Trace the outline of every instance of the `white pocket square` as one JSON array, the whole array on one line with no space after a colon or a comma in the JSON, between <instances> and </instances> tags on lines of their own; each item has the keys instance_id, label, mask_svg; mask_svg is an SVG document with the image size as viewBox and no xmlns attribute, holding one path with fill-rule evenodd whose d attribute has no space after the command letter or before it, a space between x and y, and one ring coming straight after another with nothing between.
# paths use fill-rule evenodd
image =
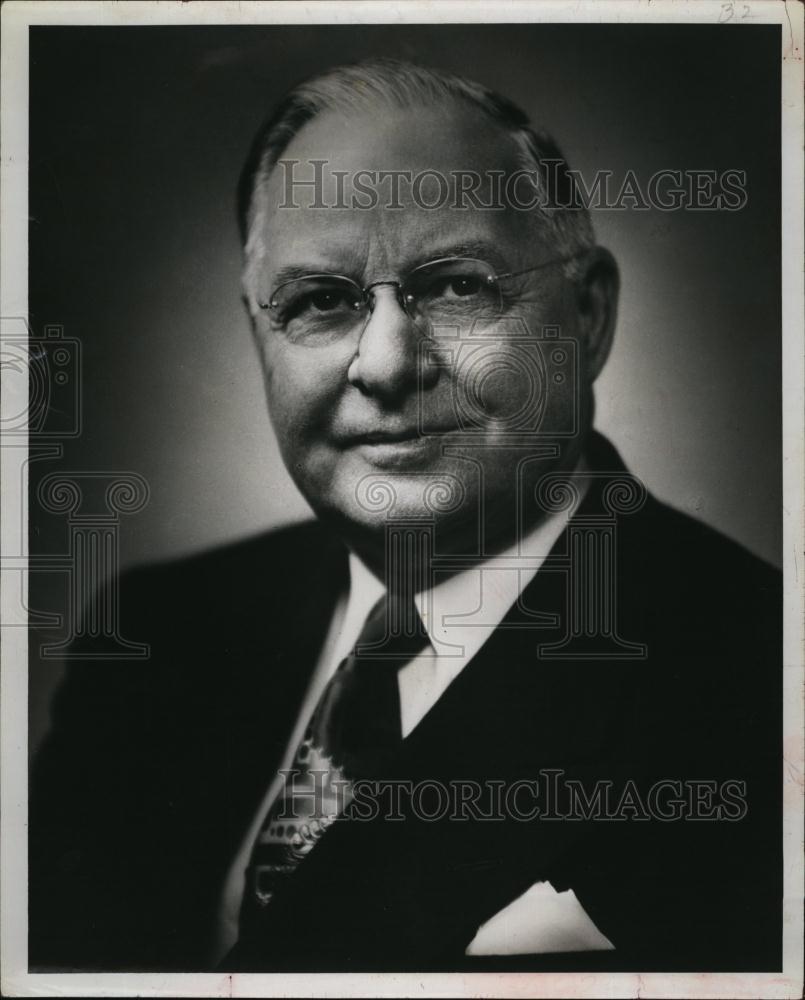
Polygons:
<instances>
[{"instance_id":1,"label":"white pocket square","mask_svg":"<svg viewBox=\"0 0 805 1000\"><path fill-rule=\"evenodd\" d=\"M613 943L598 930L579 902L572 890L558 893L549 882L537 882L524 893L481 925L465 951L467 956L537 954L615 950Z\"/></svg>"}]
</instances>

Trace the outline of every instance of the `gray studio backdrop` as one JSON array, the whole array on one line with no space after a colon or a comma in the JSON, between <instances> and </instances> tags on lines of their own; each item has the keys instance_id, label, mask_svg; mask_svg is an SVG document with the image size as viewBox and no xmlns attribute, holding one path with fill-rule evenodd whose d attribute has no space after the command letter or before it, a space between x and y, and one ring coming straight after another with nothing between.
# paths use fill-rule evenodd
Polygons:
<instances>
[{"instance_id":1,"label":"gray studio backdrop","mask_svg":"<svg viewBox=\"0 0 805 1000\"><path fill-rule=\"evenodd\" d=\"M749 201L740 212L597 211L593 214L599 240L613 251L622 269L622 298L615 347L597 390L598 426L613 439L628 464L659 497L715 526L778 565L781 539L779 200L779 29L639 26L446 26L287 28L39 28L31 34L30 305L34 331L55 323L82 343L83 434L66 445L63 460L40 470L132 470L144 476L152 489L148 507L121 524L123 565L163 559L237 539L310 514L282 466L264 409L261 379L239 290L240 254L234 206L238 173L254 132L276 99L299 79L341 62L378 54L409 58L475 77L512 98L556 137L571 165L587 176L608 168L620 179L629 168L645 181L658 169L746 170ZM59 671L34 660L31 679L32 746L47 724L47 705ZM62 545L58 520L31 509L33 550ZM36 591L58 611L65 587L55 580Z\"/></svg>"}]
</instances>

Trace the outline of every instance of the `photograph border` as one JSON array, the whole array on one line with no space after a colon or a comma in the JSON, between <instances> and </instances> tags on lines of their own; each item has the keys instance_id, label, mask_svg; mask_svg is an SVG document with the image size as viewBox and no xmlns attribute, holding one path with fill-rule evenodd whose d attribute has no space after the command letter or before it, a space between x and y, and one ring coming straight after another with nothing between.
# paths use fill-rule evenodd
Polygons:
<instances>
[{"instance_id":1,"label":"photograph border","mask_svg":"<svg viewBox=\"0 0 805 1000\"><path fill-rule=\"evenodd\" d=\"M18 475L28 454L25 438L4 441L0 453L2 491L1 552L22 554L11 573L0 574L0 613L3 622L0 685L0 789L2 796L0 851L0 989L4 995L274 996L665 997L799 997L803 981L803 678L805 567L803 414L805 410L803 276L803 6L793 0L656 0L580 0L488 3L471 0L430 0L294 3L182 2L26 2L11 0L2 6L2 73L0 213L0 318L4 325L26 323L28 239L28 28L33 25L214 25L434 23L467 22L723 24L726 31L757 24L782 24L782 322L784 655L784 741L781 750L784 857L783 967L782 973L493 973L187 974L27 973L27 870L28 648L26 628L8 624L27 550L27 493ZM12 392L2 392L2 415L5 420L19 405ZM2 371L3 389L10 383Z\"/></svg>"}]
</instances>

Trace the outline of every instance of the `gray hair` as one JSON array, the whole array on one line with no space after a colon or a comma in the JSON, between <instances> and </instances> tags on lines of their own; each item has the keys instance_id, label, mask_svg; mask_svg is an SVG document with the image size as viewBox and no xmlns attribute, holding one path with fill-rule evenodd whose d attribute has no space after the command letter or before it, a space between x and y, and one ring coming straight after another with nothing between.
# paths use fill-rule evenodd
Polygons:
<instances>
[{"instance_id":1,"label":"gray hair","mask_svg":"<svg viewBox=\"0 0 805 1000\"><path fill-rule=\"evenodd\" d=\"M247 289L266 252L261 239L262 226L268 207L266 192L268 178L283 152L305 124L324 111L356 112L382 104L402 109L436 104L450 99L477 109L508 132L519 148L518 167L533 172L538 205L532 210L546 228L561 257L569 257L594 245L595 239L589 213L579 197L576 182L556 144L548 134L533 127L525 113L513 102L473 81L446 72L392 59L371 59L357 64L338 67L305 81L288 93L258 132L241 176L238 191L238 214L246 261L244 283ZM550 162L555 190L547 190L546 167ZM567 265L567 274L574 276L574 260Z\"/></svg>"}]
</instances>

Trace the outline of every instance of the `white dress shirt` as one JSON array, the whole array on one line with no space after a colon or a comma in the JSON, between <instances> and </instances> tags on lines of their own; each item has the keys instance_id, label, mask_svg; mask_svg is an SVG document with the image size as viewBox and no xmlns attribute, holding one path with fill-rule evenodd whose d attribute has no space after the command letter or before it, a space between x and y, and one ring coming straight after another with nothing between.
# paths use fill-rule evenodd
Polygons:
<instances>
[{"instance_id":1,"label":"white dress shirt","mask_svg":"<svg viewBox=\"0 0 805 1000\"><path fill-rule=\"evenodd\" d=\"M416 595L414 600L431 643L398 672L402 735L408 736L488 639L538 571L573 513L573 509L549 515L510 548L472 567L440 580L429 590ZM330 678L353 649L369 613L385 591L385 586L354 553L349 553L349 590L340 596L280 769L289 770L310 718ZM221 906L216 961L220 960L237 941L239 914L245 875L253 845L267 812L283 787L283 774L276 773L246 835L226 879ZM586 491L587 478L575 478L580 501Z\"/></svg>"}]
</instances>

